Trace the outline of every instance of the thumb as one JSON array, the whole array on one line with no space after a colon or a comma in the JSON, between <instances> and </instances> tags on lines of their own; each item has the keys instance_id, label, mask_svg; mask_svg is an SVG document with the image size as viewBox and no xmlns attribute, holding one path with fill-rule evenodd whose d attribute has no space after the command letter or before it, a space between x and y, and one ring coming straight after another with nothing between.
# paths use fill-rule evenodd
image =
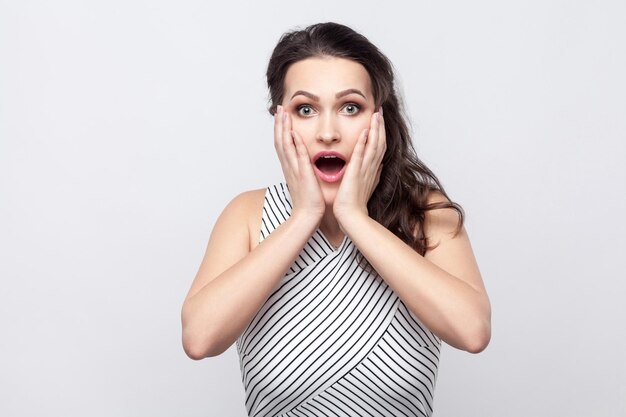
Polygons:
<instances>
[{"instance_id":1,"label":"thumb","mask_svg":"<svg viewBox=\"0 0 626 417\"><path fill-rule=\"evenodd\" d=\"M380 181L380 179L383 167L383 166L382 162L379 166L378 170L377 170L375 183L373 188L376 189Z\"/></svg>"}]
</instances>

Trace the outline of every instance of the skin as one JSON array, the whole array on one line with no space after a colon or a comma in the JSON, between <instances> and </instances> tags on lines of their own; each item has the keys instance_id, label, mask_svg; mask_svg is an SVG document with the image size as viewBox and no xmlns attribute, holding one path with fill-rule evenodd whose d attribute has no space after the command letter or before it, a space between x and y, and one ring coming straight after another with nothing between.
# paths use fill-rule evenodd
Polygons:
<instances>
[{"instance_id":1,"label":"skin","mask_svg":"<svg viewBox=\"0 0 626 417\"><path fill-rule=\"evenodd\" d=\"M311 216L320 217L320 229L331 243L338 245L343 239L344 233L334 211L346 212L356 205L362 211L365 207L380 177L380 164L386 148L384 128L376 111L369 75L363 66L350 60L334 58L310 58L293 64L285 75L285 96L277 111L275 126L275 146L294 201L294 209L303 210ZM337 151L345 157L348 163L344 176L345 180L329 183L316 176L311 162L316 153L324 150ZM358 178L363 178L365 182L353 181ZM370 144L365 155L366 143Z\"/></svg>"},{"instance_id":2,"label":"skin","mask_svg":"<svg viewBox=\"0 0 626 417\"><path fill-rule=\"evenodd\" d=\"M431 241L440 245L421 256L367 214L367 203L380 178L381 163L386 147L384 118L375 107L368 73L360 64L341 58L308 58L291 65L285 77L285 96L275 115L274 128L274 144L293 201L292 215L262 242L258 243L265 189L244 192L232 200L219 217L212 232L204 258L184 302L181 316L183 328L183 346L188 356L195 359L218 355L234 343L261 307L317 228L334 244L339 244L346 234L408 308L434 333L451 346L474 353L482 351L489 342L491 334L490 303L465 229L454 235L457 219L453 209L432 210L426 213L424 229ZM320 149L340 152L348 162L341 182L327 183L317 176L311 160ZM428 202L445 201L442 193L432 192ZM336 96L350 89L360 91L344 95Z\"/></svg>"}]
</instances>

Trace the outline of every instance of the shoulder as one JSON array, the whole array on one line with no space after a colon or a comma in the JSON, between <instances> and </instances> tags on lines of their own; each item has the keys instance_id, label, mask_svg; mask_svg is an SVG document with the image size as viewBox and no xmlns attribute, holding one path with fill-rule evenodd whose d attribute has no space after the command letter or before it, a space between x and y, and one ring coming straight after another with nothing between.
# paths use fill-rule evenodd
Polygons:
<instances>
[{"instance_id":1,"label":"shoulder","mask_svg":"<svg viewBox=\"0 0 626 417\"><path fill-rule=\"evenodd\" d=\"M244 225L247 233L250 249L254 248L258 242L258 235L261 227L263 206L266 192L266 187L261 189L256 189L243 192L234 197L228 204L220 217L223 222L244 231Z\"/></svg>"},{"instance_id":2,"label":"shoulder","mask_svg":"<svg viewBox=\"0 0 626 417\"><path fill-rule=\"evenodd\" d=\"M244 212L248 212L252 210L255 206L262 208L263 203L266 191L266 187L262 189L256 189L242 192L233 198L226 208L235 211Z\"/></svg>"},{"instance_id":3,"label":"shoulder","mask_svg":"<svg viewBox=\"0 0 626 417\"><path fill-rule=\"evenodd\" d=\"M426 211L424 225L425 236L428 240L428 248L424 257L452 275L465 281L477 289L483 288L482 280L468 234L462 222L464 214L460 205L456 204L460 212L453 208L445 207ZM432 191L427 199L428 203L442 203L455 204L438 191Z\"/></svg>"},{"instance_id":4,"label":"shoulder","mask_svg":"<svg viewBox=\"0 0 626 417\"><path fill-rule=\"evenodd\" d=\"M254 218L255 210L263 210L258 206L263 204L264 190L253 190L241 193L233 198L222 211L213 227L201 265L187 296L188 298L194 295L210 281L248 254L253 247L251 243L250 225Z\"/></svg>"},{"instance_id":5,"label":"shoulder","mask_svg":"<svg viewBox=\"0 0 626 417\"><path fill-rule=\"evenodd\" d=\"M250 220L250 218L258 215L260 211L262 211L266 190L267 189L256 189L243 192L234 197L228 204L221 215L231 218L236 218L240 221L243 220Z\"/></svg>"},{"instance_id":6,"label":"shoulder","mask_svg":"<svg viewBox=\"0 0 626 417\"><path fill-rule=\"evenodd\" d=\"M425 211L424 224L424 234L429 240L429 245L438 244L443 241L452 239L464 232L464 227L459 228L459 223L461 219L458 211L450 207L444 207L442 208L437 208ZM446 203L450 204L451 202L440 190L431 190L427 197L427 205L432 205L440 203Z\"/></svg>"}]
</instances>

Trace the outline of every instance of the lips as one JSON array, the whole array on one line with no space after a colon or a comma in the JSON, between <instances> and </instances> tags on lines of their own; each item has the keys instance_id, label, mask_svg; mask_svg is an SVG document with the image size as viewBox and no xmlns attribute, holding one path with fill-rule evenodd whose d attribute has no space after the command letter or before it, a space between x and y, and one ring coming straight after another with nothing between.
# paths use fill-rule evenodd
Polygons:
<instances>
[{"instance_id":1,"label":"lips","mask_svg":"<svg viewBox=\"0 0 626 417\"><path fill-rule=\"evenodd\" d=\"M345 170L346 161L343 155L334 151L323 151L316 154L313 159L314 165L314 169L320 179L326 182L332 183L341 180Z\"/></svg>"}]
</instances>

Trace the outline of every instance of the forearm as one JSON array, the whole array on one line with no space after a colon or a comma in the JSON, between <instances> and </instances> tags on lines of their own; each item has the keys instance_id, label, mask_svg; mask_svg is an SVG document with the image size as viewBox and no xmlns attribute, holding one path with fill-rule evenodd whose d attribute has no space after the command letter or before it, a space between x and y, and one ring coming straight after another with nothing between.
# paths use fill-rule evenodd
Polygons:
<instances>
[{"instance_id":1,"label":"forearm","mask_svg":"<svg viewBox=\"0 0 626 417\"><path fill-rule=\"evenodd\" d=\"M366 215L354 215L341 222L344 230L369 262L412 312L432 331L448 344L461 349L471 351L480 351L490 336L490 305L485 293L442 269L416 252L383 226Z\"/></svg>"},{"instance_id":2,"label":"forearm","mask_svg":"<svg viewBox=\"0 0 626 417\"><path fill-rule=\"evenodd\" d=\"M223 352L236 340L253 318L296 258L317 226L316 220L303 216L292 216L279 226L262 242L246 256L212 280L193 296L186 301L182 311L183 331L183 343L194 358L198 359L208 356L214 356Z\"/></svg>"}]
</instances>

